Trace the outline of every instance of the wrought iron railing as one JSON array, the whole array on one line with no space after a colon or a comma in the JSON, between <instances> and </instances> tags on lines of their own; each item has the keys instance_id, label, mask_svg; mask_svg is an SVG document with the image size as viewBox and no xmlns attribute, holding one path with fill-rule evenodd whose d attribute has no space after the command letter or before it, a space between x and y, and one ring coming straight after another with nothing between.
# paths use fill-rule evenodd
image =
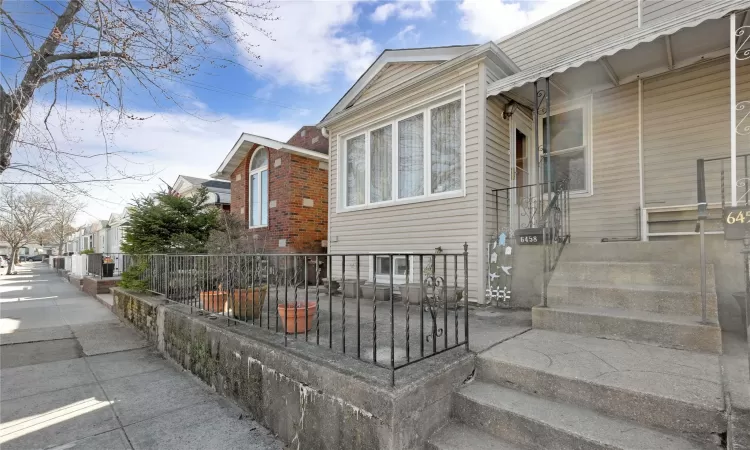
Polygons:
<instances>
[{"instance_id":1,"label":"wrought iron railing","mask_svg":"<svg viewBox=\"0 0 750 450\"><path fill-rule=\"evenodd\" d=\"M571 237L570 230L570 196L568 183L567 179L555 184L555 188L552 198L546 207L542 215L542 222L544 253L544 275L542 305L547 307L547 291L550 280L565 246L569 242Z\"/></svg>"},{"instance_id":2,"label":"wrought iron railing","mask_svg":"<svg viewBox=\"0 0 750 450\"><path fill-rule=\"evenodd\" d=\"M565 246L571 240L570 203L569 181L565 179L552 184L552 194L546 194L547 186L537 184L494 189L490 193L489 208L494 208L493 215L496 229L490 240L494 241L503 233L508 240L518 240L519 236L534 234L540 237L536 243L544 246L542 305L547 306L547 288L553 272Z\"/></svg>"},{"instance_id":3,"label":"wrought iron railing","mask_svg":"<svg viewBox=\"0 0 750 450\"><path fill-rule=\"evenodd\" d=\"M468 247L465 243L463 253L291 254L205 255L176 255L162 254L133 256L127 259L125 267L137 271L147 290L163 295L170 301L186 305L211 317L249 324L284 336L284 346L293 339L325 347L389 370L394 385L396 371L423 360L462 346L469 349L468 290Z\"/></svg>"}]
</instances>

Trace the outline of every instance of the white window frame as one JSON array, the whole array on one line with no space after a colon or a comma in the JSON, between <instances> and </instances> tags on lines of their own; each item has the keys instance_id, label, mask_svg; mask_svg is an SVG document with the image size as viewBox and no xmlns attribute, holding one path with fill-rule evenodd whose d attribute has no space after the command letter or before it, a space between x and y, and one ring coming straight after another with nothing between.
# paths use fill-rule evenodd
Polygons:
<instances>
[{"instance_id":1,"label":"white window frame","mask_svg":"<svg viewBox=\"0 0 750 450\"><path fill-rule=\"evenodd\" d=\"M381 117L354 129L337 134L337 162L338 166L337 195L338 212L346 212L384 207L466 196L466 108L465 85L461 85L431 97L418 105L403 108L390 115ZM457 100L461 100L461 127L460 131L461 177L460 186L458 190L433 194L431 183L431 110ZM398 122L416 115L423 114L424 150L424 191L422 195L398 199ZM392 125L392 142L391 151L392 155L391 200L376 202L370 202L371 169L370 132L389 125ZM365 204L347 206L347 190L346 155L348 150L346 144L348 140L361 135L365 135Z\"/></svg>"},{"instance_id":2,"label":"white window frame","mask_svg":"<svg viewBox=\"0 0 750 450\"><path fill-rule=\"evenodd\" d=\"M262 177L261 172L265 171L269 171L270 154L267 148L261 146L254 152L248 165L248 198L247 202L248 214L248 221L249 229L267 228L269 223L258 225L253 225L252 197L253 187L253 175L258 174L258 184L262 183ZM267 158L266 165L250 171L253 161L262 149L266 151ZM270 202L270 171L267 177L269 184L269 204ZM262 201L262 188L258 199L261 201L261 209L263 208ZM269 213L267 206L266 214L267 222L270 220ZM261 218L263 215L263 211L261 211Z\"/></svg>"},{"instance_id":3,"label":"white window frame","mask_svg":"<svg viewBox=\"0 0 750 450\"><path fill-rule=\"evenodd\" d=\"M571 190L570 193L571 198L586 197L592 196L594 192L593 185L593 150L592 117L592 96L588 95L563 103L551 105L550 116L552 116L576 109L582 109L583 117L583 125L584 129L582 130L583 144L581 147L575 147L552 153L561 154L576 152L583 149L585 170L584 179L586 185L583 190ZM546 115L539 116L539 124L538 135L540 146L544 141L544 128L542 125ZM542 171L544 167L539 160L539 166ZM545 157L542 152L541 157Z\"/></svg>"},{"instance_id":4,"label":"white window frame","mask_svg":"<svg viewBox=\"0 0 750 450\"><path fill-rule=\"evenodd\" d=\"M387 252L382 253L378 252L370 252L372 256L368 262L369 270L368 281L371 282L375 281L378 284L390 284L390 275L378 274L378 278L374 280L375 267L377 263L375 260L379 257L387 258L390 254ZM407 259L407 263L411 270L409 278L412 284L414 281L414 275L413 271L414 265L414 256L407 253L401 253L394 256L394 263L391 267L391 272L393 272L393 278L394 286L400 284L406 284L406 275L397 275L394 271L396 266L395 261L398 258L402 258Z\"/></svg>"}]
</instances>

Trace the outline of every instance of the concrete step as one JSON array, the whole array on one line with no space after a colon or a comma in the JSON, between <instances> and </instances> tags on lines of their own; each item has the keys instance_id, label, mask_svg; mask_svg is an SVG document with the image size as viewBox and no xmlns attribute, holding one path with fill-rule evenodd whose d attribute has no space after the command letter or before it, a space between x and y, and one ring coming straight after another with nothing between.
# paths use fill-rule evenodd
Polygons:
<instances>
[{"instance_id":1,"label":"concrete step","mask_svg":"<svg viewBox=\"0 0 750 450\"><path fill-rule=\"evenodd\" d=\"M671 315L611 308L601 308L565 305L566 306L532 307L532 326L536 329L542 329L566 333L647 343L669 348L711 353L721 354L721 330L717 322L706 324L699 323L701 316Z\"/></svg>"},{"instance_id":2,"label":"concrete step","mask_svg":"<svg viewBox=\"0 0 750 450\"><path fill-rule=\"evenodd\" d=\"M623 285L661 286L681 286L685 288L700 290L700 267L696 265L655 262L622 262L581 261L577 262L562 262L555 268L554 279L572 282L584 282L596 284ZM712 265L707 265L707 287L715 290L715 279Z\"/></svg>"},{"instance_id":3,"label":"concrete step","mask_svg":"<svg viewBox=\"0 0 750 450\"><path fill-rule=\"evenodd\" d=\"M584 243L571 243L566 245L561 257L561 261L600 261L639 262L644 261L693 264L699 264L700 255L697 236L689 239L674 239L661 241L641 242Z\"/></svg>"},{"instance_id":4,"label":"concrete step","mask_svg":"<svg viewBox=\"0 0 750 450\"><path fill-rule=\"evenodd\" d=\"M435 433L428 441L426 445L426 450L523 450L524 448L501 440L496 437L475 428L463 424L450 422Z\"/></svg>"},{"instance_id":5,"label":"concrete step","mask_svg":"<svg viewBox=\"0 0 750 450\"><path fill-rule=\"evenodd\" d=\"M466 386L454 395L454 414L458 420L475 426L485 432L516 444L542 449L629 449L636 450L651 449L674 450L703 449L710 447L680 437L643 427L631 422L609 418L592 411L534 396L489 383L475 382Z\"/></svg>"},{"instance_id":6,"label":"concrete step","mask_svg":"<svg viewBox=\"0 0 750 450\"><path fill-rule=\"evenodd\" d=\"M548 289L548 305L553 306L570 305L613 308L654 312L664 314L670 314L701 315L702 306L700 291L682 286L655 286L594 284L587 282L564 280L557 276L553 276ZM717 296L714 289L707 290L706 302L707 318L713 321L717 321Z\"/></svg>"},{"instance_id":7,"label":"concrete step","mask_svg":"<svg viewBox=\"0 0 750 450\"><path fill-rule=\"evenodd\" d=\"M717 355L662 348L644 344L574 335L541 330L531 330L479 354L477 358L477 379L509 387L556 401L575 405L646 426L686 433L694 433L694 438L708 441L713 436L726 430L725 406L722 388L720 363Z\"/></svg>"}]
</instances>

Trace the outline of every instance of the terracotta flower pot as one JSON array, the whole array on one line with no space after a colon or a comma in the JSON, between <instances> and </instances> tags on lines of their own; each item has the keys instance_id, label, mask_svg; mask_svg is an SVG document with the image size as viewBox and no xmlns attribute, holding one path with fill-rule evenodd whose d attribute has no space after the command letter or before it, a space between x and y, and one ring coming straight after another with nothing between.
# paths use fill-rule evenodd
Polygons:
<instances>
[{"instance_id":1,"label":"terracotta flower pot","mask_svg":"<svg viewBox=\"0 0 750 450\"><path fill-rule=\"evenodd\" d=\"M258 319L261 315L267 292L267 286L262 286L254 288L233 290L232 303L232 317L242 320L245 320L253 318Z\"/></svg>"},{"instance_id":2,"label":"terracotta flower pot","mask_svg":"<svg viewBox=\"0 0 750 450\"><path fill-rule=\"evenodd\" d=\"M297 303L296 308L294 304L290 304L286 307L282 303L278 307L278 312L284 327L286 333L290 333L301 332L309 331L312 327L317 311L317 302L308 302L306 315L306 308L304 303Z\"/></svg>"},{"instance_id":3,"label":"terracotta flower pot","mask_svg":"<svg viewBox=\"0 0 750 450\"><path fill-rule=\"evenodd\" d=\"M228 295L226 291L219 290L215 291L201 291L199 295L203 309L210 312L217 313L224 313L227 308Z\"/></svg>"}]
</instances>

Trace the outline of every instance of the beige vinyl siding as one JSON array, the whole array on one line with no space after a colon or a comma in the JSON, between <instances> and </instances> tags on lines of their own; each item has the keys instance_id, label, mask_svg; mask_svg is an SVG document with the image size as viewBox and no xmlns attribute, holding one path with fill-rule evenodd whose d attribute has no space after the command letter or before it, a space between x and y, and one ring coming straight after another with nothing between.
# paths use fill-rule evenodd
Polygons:
<instances>
[{"instance_id":1,"label":"beige vinyl siding","mask_svg":"<svg viewBox=\"0 0 750 450\"><path fill-rule=\"evenodd\" d=\"M427 62L423 63L391 63L387 64L360 94L354 102L356 104L363 102L385 92L406 81L429 70L439 64L438 62Z\"/></svg>"},{"instance_id":2,"label":"beige vinyl siding","mask_svg":"<svg viewBox=\"0 0 750 450\"><path fill-rule=\"evenodd\" d=\"M698 6L702 3L705 3L705 0L642 0L642 26L646 27L654 25L665 20L677 17L685 11L694 7Z\"/></svg>"},{"instance_id":3,"label":"beige vinyl siding","mask_svg":"<svg viewBox=\"0 0 750 450\"><path fill-rule=\"evenodd\" d=\"M646 207L695 204L697 200L696 193L696 162L698 158L730 156L729 101L729 59L725 57L718 60L644 81L644 127L645 195ZM719 164L707 164L706 169L707 194L709 202L720 202L720 185ZM738 101L750 100L750 65L738 66ZM748 139L740 137L737 141L738 155L750 151Z\"/></svg>"},{"instance_id":4,"label":"beige vinyl siding","mask_svg":"<svg viewBox=\"0 0 750 450\"><path fill-rule=\"evenodd\" d=\"M405 92L375 102L369 107L330 126L330 154L329 251L333 253L376 252L433 252L437 246L447 253L463 252L463 243L468 241L470 258L470 299L478 299L478 215L479 141L479 107L485 103L479 94L479 64L475 61L412 88ZM400 110L416 106L437 94L451 90L465 85L464 112L466 195L447 199L431 200L415 203L380 207L363 210L338 212L338 147L340 135L377 120L390 118ZM369 262L362 261L361 275L364 279L369 273Z\"/></svg>"},{"instance_id":5,"label":"beige vinyl siding","mask_svg":"<svg viewBox=\"0 0 750 450\"><path fill-rule=\"evenodd\" d=\"M522 69L537 66L568 53L574 52L596 43L612 38L623 33L637 29L638 9L636 0L591 0L532 28L498 42L499 47Z\"/></svg>"},{"instance_id":6,"label":"beige vinyl siding","mask_svg":"<svg viewBox=\"0 0 750 450\"><path fill-rule=\"evenodd\" d=\"M629 84L594 94L592 101L592 135L593 195L585 197L571 199L571 224L572 238L575 242L588 241L598 241L606 237L634 237L637 232L637 211L640 201L638 148L638 91L637 82Z\"/></svg>"},{"instance_id":7,"label":"beige vinyl siding","mask_svg":"<svg viewBox=\"0 0 750 450\"><path fill-rule=\"evenodd\" d=\"M497 233L497 217L495 203L495 197L492 192L493 189L507 188L509 184L509 122L502 117L504 104L496 95L487 99L486 127L485 186L485 242ZM488 84L497 80L501 76L488 69L487 74ZM507 218L505 214L505 206L501 205L498 209L500 210L500 222L504 224Z\"/></svg>"}]
</instances>

